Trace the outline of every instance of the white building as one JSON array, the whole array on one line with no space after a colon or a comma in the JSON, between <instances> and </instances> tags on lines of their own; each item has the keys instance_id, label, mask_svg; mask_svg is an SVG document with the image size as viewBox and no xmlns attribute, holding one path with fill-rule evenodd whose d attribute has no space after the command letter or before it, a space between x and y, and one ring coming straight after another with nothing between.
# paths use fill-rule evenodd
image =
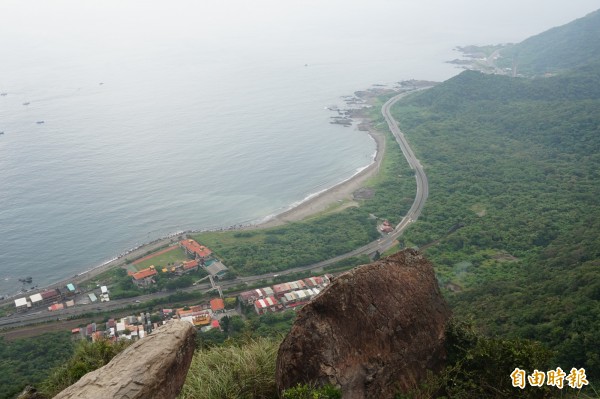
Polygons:
<instances>
[{"instance_id":1,"label":"white building","mask_svg":"<svg viewBox=\"0 0 600 399\"><path fill-rule=\"evenodd\" d=\"M30 304L24 296L23 298L19 298L14 301L15 302L15 306L17 310L24 310L30 307L31 307L31 302Z\"/></svg>"}]
</instances>

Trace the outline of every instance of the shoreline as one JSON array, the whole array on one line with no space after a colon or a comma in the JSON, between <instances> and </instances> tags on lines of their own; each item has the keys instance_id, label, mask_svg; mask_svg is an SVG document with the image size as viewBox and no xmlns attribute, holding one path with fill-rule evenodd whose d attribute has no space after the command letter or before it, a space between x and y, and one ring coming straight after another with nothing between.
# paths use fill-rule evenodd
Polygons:
<instances>
[{"instance_id":1,"label":"shoreline","mask_svg":"<svg viewBox=\"0 0 600 399\"><path fill-rule=\"evenodd\" d=\"M100 264L73 276L34 290L9 296L0 301L0 305L13 302L14 298L28 296L33 293L55 288L60 288L69 283L82 284L111 269L124 266L128 261L132 261L148 253L166 246L172 245L191 234L207 231L264 229L278 226L307 219L320 213L339 203L341 207L337 207L332 211L337 211L357 205L354 201L352 194L361 187L370 178L374 176L379 172L386 145L384 134L370 127L370 119L362 115L354 117L360 121L354 127L366 132L376 143L375 153L372 162L347 179L319 192L310 195L303 200L278 214L266 216L264 220L254 224L232 226L219 229L193 230L180 231L171 233L166 236L130 249Z\"/></svg>"},{"instance_id":2,"label":"shoreline","mask_svg":"<svg viewBox=\"0 0 600 399\"><path fill-rule=\"evenodd\" d=\"M263 222L247 228L268 228L275 227L309 218L328 209L337 202L347 200L354 201L352 194L357 190L362 187L366 180L376 175L379 171L385 150L386 144L384 134L369 128L366 132L376 143L375 155L372 162L361 170L349 178L329 188L317 193L289 209L271 217ZM343 207L355 206L352 202L344 204ZM367 119L363 117L363 123Z\"/></svg>"}]
</instances>

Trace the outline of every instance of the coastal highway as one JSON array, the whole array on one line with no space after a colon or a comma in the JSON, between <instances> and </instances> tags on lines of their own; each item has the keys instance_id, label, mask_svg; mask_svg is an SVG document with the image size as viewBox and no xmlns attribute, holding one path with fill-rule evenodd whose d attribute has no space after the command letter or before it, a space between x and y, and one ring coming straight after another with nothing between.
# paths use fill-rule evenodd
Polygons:
<instances>
[{"instance_id":1,"label":"coastal highway","mask_svg":"<svg viewBox=\"0 0 600 399\"><path fill-rule=\"evenodd\" d=\"M327 266L348 258L365 254L371 255L377 251L381 253L395 245L397 239L410 224L415 222L420 215L428 195L428 180L421 164L414 154L407 141L391 114L390 109L397 101L408 93L401 93L388 100L382 107L382 113L389 127L411 168L415 171L415 175L417 188L415 198L411 207L407 213L398 224L391 233L379 239L345 254L313 264L283 271L277 272L280 276L310 270L319 270ZM170 295L174 292L159 292L134 298L114 300L107 302L78 306L53 312L49 312L44 309L39 311L14 314L8 317L0 318L0 328L8 328L72 317L81 314L110 311L122 308L128 305L136 305L138 301L142 302ZM239 277L233 280L222 281L220 286L224 289L231 288L241 283L252 283L273 278L273 272L268 274L245 277ZM201 284L182 290L187 292L197 290L206 291L211 288L210 284Z\"/></svg>"}]
</instances>

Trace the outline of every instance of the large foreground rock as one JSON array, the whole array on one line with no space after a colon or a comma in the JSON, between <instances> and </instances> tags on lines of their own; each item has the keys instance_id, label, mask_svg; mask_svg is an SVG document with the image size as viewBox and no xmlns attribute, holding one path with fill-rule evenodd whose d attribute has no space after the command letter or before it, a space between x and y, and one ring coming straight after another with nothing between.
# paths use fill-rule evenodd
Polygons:
<instances>
[{"instance_id":1,"label":"large foreground rock","mask_svg":"<svg viewBox=\"0 0 600 399\"><path fill-rule=\"evenodd\" d=\"M331 383L342 388L343 398L393 398L398 391L405 391L416 385L426 374L427 369L439 369L444 363L444 333L446 323L450 316L449 309L439 290L432 266L421 254L414 250L405 250L392 256L352 270L336 278L332 284L300 311L291 331L280 346L277 361L276 379L279 391L300 383L315 382L319 385Z\"/></svg>"},{"instance_id":2,"label":"large foreground rock","mask_svg":"<svg viewBox=\"0 0 600 399\"><path fill-rule=\"evenodd\" d=\"M135 343L114 358L105 366L87 374L75 384L58 394L55 398L92 399L108 398L115 399L166 399L175 398L181 389L184 382L194 353L195 341L195 329L190 323L181 321L173 321L157 329L151 334Z\"/></svg>"}]
</instances>

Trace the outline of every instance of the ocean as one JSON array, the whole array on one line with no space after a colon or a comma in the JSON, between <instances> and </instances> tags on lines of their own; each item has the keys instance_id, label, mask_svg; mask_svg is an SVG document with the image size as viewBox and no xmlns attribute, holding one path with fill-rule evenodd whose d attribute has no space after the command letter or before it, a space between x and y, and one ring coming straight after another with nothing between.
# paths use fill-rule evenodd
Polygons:
<instances>
[{"instance_id":1,"label":"ocean","mask_svg":"<svg viewBox=\"0 0 600 399\"><path fill-rule=\"evenodd\" d=\"M595 10L594 1L560 2L543 9L513 1L492 5L473 0L421 2L417 1L285 1L167 2L151 1L3 0L0 6L0 144L0 296L14 295L23 287L18 278L33 276L33 285L42 286L87 270L133 247L177 231L221 228L234 225L256 223L348 178L371 162L376 145L365 132L328 123L334 114L325 107L344 105L342 97L378 84L390 85L405 79L445 80L461 71L444 62L457 57L454 46L517 41ZM520 7L517 17L511 7Z\"/></svg>"}]
</instances>

